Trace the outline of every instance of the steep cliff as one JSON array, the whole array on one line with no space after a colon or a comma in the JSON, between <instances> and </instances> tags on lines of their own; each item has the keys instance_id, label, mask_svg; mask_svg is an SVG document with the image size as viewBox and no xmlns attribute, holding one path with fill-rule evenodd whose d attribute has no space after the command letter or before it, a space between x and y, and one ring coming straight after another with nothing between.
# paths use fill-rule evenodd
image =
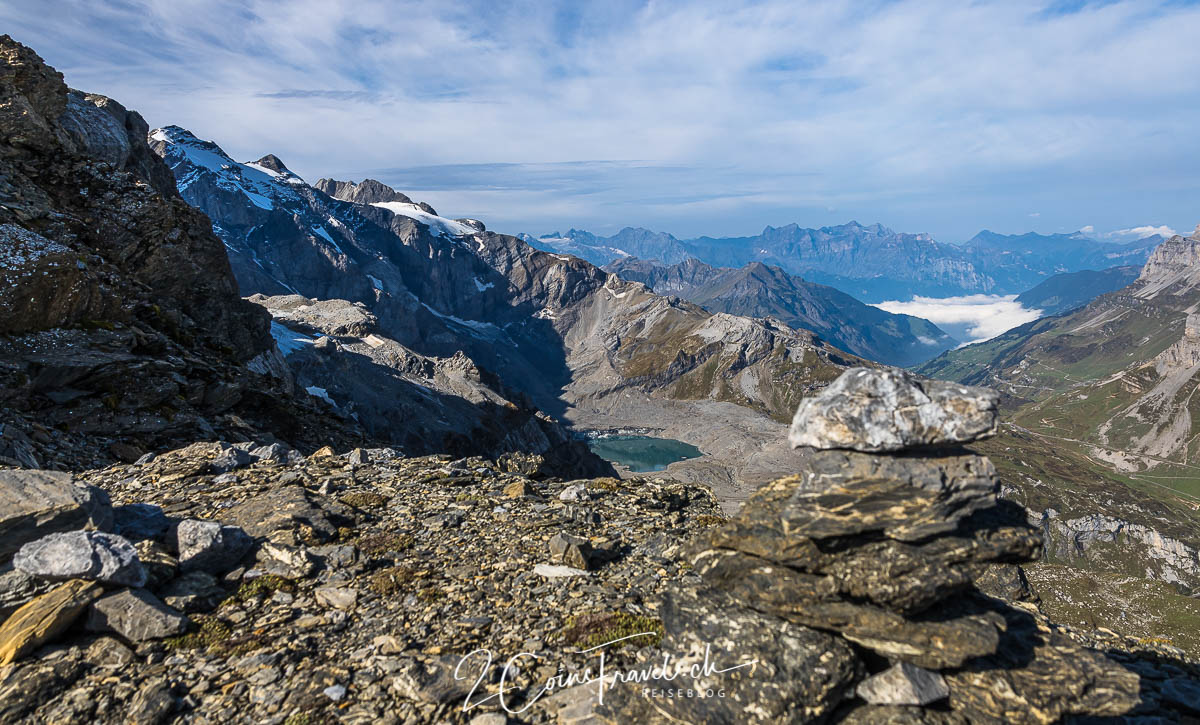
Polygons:
<instances>
[{"instance_id":1,"label":"steep cliff","mask_svg":"<svg viewBox=\"0 0 1200 725\"><path fill-rule=\"evenodd\" d=\"M61 76L30 50L6 36L0 38L0 360L0 400L3 404L0 454L7 463L41 467L103 462L198 438L281 438L305 447L319 438L348 441L361 439L353 425L320 430L315 408L290 397L288 375L268 333L268 314L240 298L221 240L214 236L207 218L178 197L171 174L146 144L147 125L138 114L105 97L68 90Z\"/></svg>"}]
</instances>

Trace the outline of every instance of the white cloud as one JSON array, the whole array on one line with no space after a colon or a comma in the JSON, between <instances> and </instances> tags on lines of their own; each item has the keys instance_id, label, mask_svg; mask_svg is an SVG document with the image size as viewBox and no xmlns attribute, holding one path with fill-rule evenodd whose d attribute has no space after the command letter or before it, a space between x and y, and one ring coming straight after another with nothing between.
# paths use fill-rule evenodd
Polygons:
<instances>
[{"instance_id":1,"label":"white cloud","mask_svg":"<svg viewBox=\"0 0 1200 725\"><path fill-rule=\"evenodd\" d=\"M1041 310L1027 308L1015 301L1016 295L1005 296L977 294L973 295L939 298L915 296L909 301L887 301L873 305L890 313L913 315L926 319L943 328L952 335L968 343L977 342L992 338L1012 328L1039 318L1043 314Z\"/></svg>"},{"instance_id":2,"label":"white cloud","mask_svg":"<svg viewBox=\"0 0 1200 725\"><path fill-rule=\"evenodd\" d=\"M1037 218L1041 216L1040 212L1033 212L1028 215L1028 216L1032 218Z\"/></svg>"},{"instance_id":3,"label":"white cloud","mask_svg":"<svg viewBox=\"0 0 1200 725\"><path fill-rule=\"evenodd\" d=\"M0 4L0 25L64 72L71 86L107 94L144 114L152 125L179 123L244 160L273 151L304 178L390 167L637 159L696 168L703 195L744 193L741 208L672 209L593 205L592 217L675 221L673 231L699 233L729 223L754 232L767 223L830 223L856 217L961 241L982 227L1018 229L1030 222L1020 208L1040 208L1045 229L1064 228L1084 214L1110 229L1162 194L1146 193L1150 185L1176 193L1183 214L1197 184L1189 161L1200 156L1200 44L1195 42L1200 6L1139 0L1085 4L1073 13L1047 12L1044 0L845 2L770 0L740 4L722 2L498 3L487 1L271 0L127 0L119 3L43 0ZM712 169L734 169L779 191L770 210Z\"/></svg>"},{"instance_id":4,"label":"white cloud","mask_svg":"<svg viewBox=\"0 0 1200 725\"><path fill-rule=\"evenodd\" d=\"M1159 235L1168 238L1179 233L1167 225L1151 226L1153 225L1145 225L1131 228L1115 230L1108 234L1109 237L1119 237L1139 239L1155 235Z\"/></svg>"},{"instance_id":5,"label":"white cloud","mask_svg":"<svg viewBox=\"0 0 1200 725\"><path fill-rule=\"evenodd\" d=\"M1092 234L1096 231L1094 225L1085 225L1079 229L1079 232L1086 234Z\"/></svg>"}]
</instances>

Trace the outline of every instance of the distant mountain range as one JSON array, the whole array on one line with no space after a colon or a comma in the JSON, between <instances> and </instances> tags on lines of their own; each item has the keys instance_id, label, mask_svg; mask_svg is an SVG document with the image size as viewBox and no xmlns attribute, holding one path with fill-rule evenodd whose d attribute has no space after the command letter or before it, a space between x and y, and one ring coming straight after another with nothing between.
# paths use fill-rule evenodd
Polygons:
<instances>
[{"instance_id":1,"label":"distant mountain range","mask_svg":"<svg viewBox=\"0 0 1200 725\"><path fill-rule=\"evenodd\" d=\"M1200 469L1194 464L1200 454L1200 419L1195 398L1200 375L1200 227L1188 237L1176 236L1160 244L1130 284L1065 313L1036 320L990 340L948 352L918 368L920 372L935 377L999 389L1009 423L1003 435L984 447L994 454L1013 499L1021 501L1043 525L1050 543L1050 559L1086 559L1093 565L1126 575L1149 576L1200 590ZM1106 285L1130 273L1124 268L1105 277Z\"/></svg>"},{"instance_id":2,"label":"distant mountain range","mask_svg":"<svg viewBox=\"0 0 1200 725\"><path fill-rule=\"evenodd\" d=\"M774 317L793 327L810 330L835 346L866 358L898 366L908 366L923 362L958 344L955 339L927 320L907 315L893 314L863 303L832 287L811 283L778 267L752 262L741 268L716 268L693 258L672 265L626 257L611 263L604 268L627 280L642 282L659 294L677 295L712 311L759 318Z\"/></svg>"},{"instance_id":3,"label":"distant mountain range","mask_svg":"<svg viewBox=\"0 0 1200 725\"><path fill-rule=\"evenodd\" d=\"M1100 270L1086 270L1055 275L1031 289L1017 296L1016 301L1029 308L1042 310L1046 315L1056 315L1083 306L1096 297L1125 287L1136 279L1141 271L1139 266L1123 266Z\"/></svg>"},{"instance_id":4,"label":"distant mountain range","mask_svg":"<svg viewBox=\"0 0 1200 725\"><path fill-rule=\"evenodd\" d=\"M914 295L939 297L969 294L1017 294L1034 287L1057 273L1142 264L1162 238L1157 235L1124 244L1105 243L1080 233L1003 235L984 230L962 245L939 243L928 235L897 232L877 224L868 226L854 222L815 229L792 225L765 228L760 235L743 237L678 239L669 234L627 227L609 238L578 230L522 238L539 249L574 255L601 266L629 256L673 265L692 257L715 267L741 267L754 261L778 267L809 281L833 286L863 301L907 300Z\"/></svg>"}]
</instances>

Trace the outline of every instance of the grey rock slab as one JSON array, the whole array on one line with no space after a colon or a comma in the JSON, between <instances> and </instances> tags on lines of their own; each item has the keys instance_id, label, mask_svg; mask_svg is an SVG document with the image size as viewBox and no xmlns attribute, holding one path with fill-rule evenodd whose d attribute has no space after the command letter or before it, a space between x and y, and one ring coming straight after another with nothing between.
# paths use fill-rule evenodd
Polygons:
<instances>
[{"instance_id":1,"label":"grey rock slab","mask_svg":"<svg viewBox=\"0 0 1200 725\"><path fill-rule=\"evenodd\" d=\"M291 579L296 579L306 577L314 571L317 565L317 558L303 547L294 547L267 542L263 544L258 550L256 558L256 568L268 573Z\"/></svg>"},{"instance_id":2,"label":"grey rock slab","mask_svg":"<svg viewBox=\"0 0 1200 725\"><path fill-rule=\"evenodd\" d=\"M189 519L180 522L177 527L176 538L181 571L201 570L214 574L221 574L230 570L237 566L253 544L253 540L240 527L223 525L218 522Z\"/></svg>"},{"instance_id":3,"label":"grey rock slab","mask_svg":"<svg viewBox=\"0 0 1200 725\"><path fill-rule=\"evenodd\" d=\"M925 705L946 698L950 691L941 675L905 662L901 662L860 682L856 689L857 695L872 705Z\"/></svg>"},{"instance_id":4,"label":"grey rock slab","mask_svg":"<svg viewBox=\"0 0 1200 725\"><path fill-rule=\"evenodd\" d=\"M566 502L577 502L589 500L586 483L581 482L567 486L559 495L559 500Z\"/></svg>"},{"instance_id":5,"label":"grey rock slab","mask_svg":"<svg viewBox=\"0 0 1200 725\"><path fill-rule=\"evenodd\" d=\"M14 611L36 597L49 591L54 585L15 568L0 573L0 623L4 620Z\"/></svg>"},{"instance_id":6,"label":"grey rock slab","mask_svg":"<svg viewBox=\"0 0 1200 725\"><path fill-rule=\"evenodd\" d=\"M87 630L95 632L115 632L127 640L137 642L158 639L180 634L186 630L189 622L184 615L166 605L157 597L145 589L125 589L105 595L91 604L85 624Z\"/></svg>"},{"instance_id":7,"label":"grey rock slab","mask_svg":"<svg viewBox=\"0 0 1200 725\"><path fill-rule=\"evenodd\" d=\"M411 660L403 664L391 681L390 686L400 696L419 702L432 704L449 703L461 703L470 692L472 684L470 678L456 679L454 673L459 664L460 656L445 656L437 660L428 662Z\"/></svg>"},{"instance_id":8,"label":"grey rock slab","mask_svg":"<svg viewBox=\"0 0 1200 725\"><path fill-rule=\"evenodd\" d=\"M998 394L988 389L943 381L922 379L903 371L891 369L851 368L819 393L801 401L792 422L788 440L794 448L807 446L819 449L851 449L866 452L889 452L921 447L966 443L995 435L998 424Z\"/></svg>"},{"instance_id":9,"label":"grey rock slab","mask_svg":"<svg viewBox=\"0 0 1200 725\"><path fill-rule=\"evenodd\" d=\"M358 592L353 588L328 586L315 589L314 595L318 603L326 607L343 610L353 610L357 604Z\"/></svg>"},{"instance_id":10,"label":"grey rock slab","mask_svg":"<svg viewBox=\"0 0 1200 725\"><path fill-rule=\"evenodd\" d=\"M86 579L112 584L139 587L146 583L146 573L132 544L119 535L88 531L75 531L52 534L26 544L18 551L13 560L14 567L32 575L51 580Z\"/></svg>"},{"instance_id":11,"label":"grey rock slab","mask_svg":"<svg viewBox=\"0 0 1200 725\"><path fill-rule=\"evenodd\" d=\"M138 540L152 538L166 532L170 526L170 522L161 507L152 504L142 503L134 503L113 508L114 531L119 534L131 540Z\"/></svg>"},{"instance_id":12,"label":"grey rock slab","mask_svg":"<svg viewBox=\"0 0 1200 725\"><path fill-rule=\"evenodd\" d=\"M288 447L279 443L274 443L255 448L250 451L252 457L258 460L268 460L282 463L289 460L288 453L292 450Z\"/></svg>"},{"instance_id":13,"label":"grey rock slab","mask_svg":"<svg viewBox=\"0 0 1200 725\"><path fill-rule=\"evenodd\" d=\"M52 533L84 528L109 529L112 522L111 504L106 493L99 488L76 484L71 474L52 471L30 470L1 470L0 475L0 563L4 562L24 544Z\"/></svg>"}]
</instances>

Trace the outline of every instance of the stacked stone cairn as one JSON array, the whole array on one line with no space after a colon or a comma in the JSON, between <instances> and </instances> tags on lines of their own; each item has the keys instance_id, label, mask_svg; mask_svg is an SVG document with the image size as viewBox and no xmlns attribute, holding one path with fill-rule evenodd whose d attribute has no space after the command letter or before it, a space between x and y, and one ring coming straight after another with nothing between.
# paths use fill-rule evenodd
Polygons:
<instances>
[{"instance_id":1,"label":"stacked stone cairn","mask_svg":"<svg viewBox=\"0 0 1200 725\"><path fill-rule=\"evenodd\" d=\"M793 447L806 449L797 473L760 488L732 521L706 536L690 558L704 585L669 596L661 611L666 633L660 649L674 657L671 668L710 661L710 674L636 686L622 682L607 693L597 717L614 722L794 723L836 721L864 723L1048 723L1075 716L1104 717L1145 714L1157 705L1139 696L1139 676L1099 652L1082 647L1048 627L1031 606L986 595L975 584L987 569L1034 561L1041 553L1041 539L1020 508L997 499L998 484L992 462L961 447L997 432L997 396L990 390L916 378L900 371L855 368L797 408L789 436Z\"/></svg>"}]
</instances>

